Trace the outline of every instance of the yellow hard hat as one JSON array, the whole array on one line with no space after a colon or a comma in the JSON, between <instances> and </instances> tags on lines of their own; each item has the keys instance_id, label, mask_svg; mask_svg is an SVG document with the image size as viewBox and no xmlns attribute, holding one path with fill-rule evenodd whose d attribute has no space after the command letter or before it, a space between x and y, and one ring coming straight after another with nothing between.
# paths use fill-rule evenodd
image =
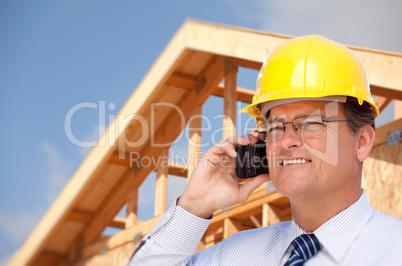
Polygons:
<instances>
[{"instance_id":1,"label":"yellow hard hat","mask_svg":"<svg viewBox=\"0 0 402 266\"><path fill-rule=\"evenodd\" d=\"M277 100L297 98L318 98L330 96L348 96L356 98L361 106L365 100L374 111L374 117L378 117L379 111L371 96L369 83L366 71L357 56L345 46L321 36L310 35L300 37L291 39L282 43L271 53L263 64L258 76L256 93L253 98L252 103L239 111L247 113L254 117L258 123L261 112L261 103Z\"/></svg>"}]
</instances>

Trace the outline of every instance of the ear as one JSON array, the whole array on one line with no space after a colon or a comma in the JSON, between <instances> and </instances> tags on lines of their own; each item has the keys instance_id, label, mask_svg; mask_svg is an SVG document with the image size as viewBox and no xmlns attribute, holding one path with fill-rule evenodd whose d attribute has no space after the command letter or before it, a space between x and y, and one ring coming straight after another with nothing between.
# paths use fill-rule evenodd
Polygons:
<instances>
[{"instance_id":1,"label":"ear","mask_svg":"<svg viewBox=\"0 0 402 266\"><path fill-rule=\"evenodd\" d=\"M372 126L370 125L365 125L358 131L357 136L358 141L357 145L356 154L358 161L363 162L369 155L372 149L375 137L375 132Z\"/></svg>"}]
</instances>

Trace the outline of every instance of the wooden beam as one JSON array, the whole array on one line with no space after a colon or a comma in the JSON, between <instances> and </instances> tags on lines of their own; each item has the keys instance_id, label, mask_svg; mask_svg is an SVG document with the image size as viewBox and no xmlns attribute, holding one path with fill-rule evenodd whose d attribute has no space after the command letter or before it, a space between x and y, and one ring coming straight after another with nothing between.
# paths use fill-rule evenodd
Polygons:
<instances>
[{"instance_id":1,"label":"wooden beam","mask_svg":"<svg viewBox=\"0 0 402 266\"><path fill-rule=\"evenodd\" d=\"M253 90L237 87L237 91L236 93L238 102L239 101L241 101L247 103L252 103L252 99L255 93L255 91ZM224 84L220 83L217 87L215 91L213 93L214 96L217 96L224 97Z\"/></svg>"},{"instance_id":2,"label":"wooden beam","mask_svg":"<svg viewBox=\"0 0 402 266\"><path fill-rule=\"evenodd\" d=\"M258 192L261 196L257 198L250 198L244 203L233 206L223 211L219 210L214 213L214 217L211 222L210 227L213 228L217 226L223 222L225 218L233 218L241 220L251 216L262 212L262 206L264 203L268 203L276 205L288 204L289 200L284 196L276 192L270 194L266 194L262 191Z\"/></svg>"},{"instance_id":3,"label":"wooden beam","mask_svg":"<svg viewBox=\"0 0 402 266\"><path fill-rule=\"evenodd\" d=\"M134 178L133 171L128 168L124 175L121 179L113 188L109 194L95 213L93 218L89 224L84 229L84 244L85 246L92 243L102 232L108 225L110 221L114 218L124 205L127 201L127 196L129 189L134 186L127 181L132 181ZM113 205L113 212L110 210ZM119 193L124 193L123 196ZM117 194L121 197L116 197Z\"/></svg>"},{"instance_id":4,"label":"wooden beam","mask_svg":"<svg viewBox=\"0 0 402 266\"><path fill-rule=\"evenodd\" d=\"M280 211L280 207L279 206L267 203L264 203L263 206L262 220L263 219L262 225L263 227L267 226L280 222L280 218L279 215Z\"/></svg>"},{"instance_id":5,"label":"wooden beam","mask_svg":"<svg viewBox=\"0 0 402 266\"><path fill-rule=\"evenodd\" d=\"M109 239L104 239L93 243L84 247L82 251L82 259L84 259L92 257L101 253L102 253L102 251L108 250L107 242L109 241L111 237L107 238Z\"/></svg>"},{"instance_id":6,"label":"wooden beam","mask_svg":"<svg viewBox=\"0 0 402 266\"><path fill-rule=\"evenodd\" d=\"M92 218L93 217L93 213L85 211L74 209L68 214L67 219L69 220L76 221L84 223L88 223Z\"/></svg>"},{"instance_id":7,"label":"wooden beam","mask_svg":"<svg viewBox=\"0 0 402 266\"><path fill-rule=\"evenodd\" d=\"M139 224L133 226L123 231L119 232L114 235L93 243L88 245L83 248L82 255L83 259L91 257L105 251L114 249L125 244L131 243L138 244L142 238L147 233L155 226L158 221L159 221L160 217L156 217L151 219L146 222Z\"/></svg>"},{"instance_id":8,"label":"wooden beam","mask_svg":"<svg viewBox=\"0 0 402 266\"><path fill-rule=\"evenodd\" d=\"M82 258L82 254L84 246L83 237L85 237L81 234L78 234L74 242L75 242L75 256L74 260L78 260Z\"/></svg>"},{"instance_id":9,"label":"wooden beam","mask_svg":"<svg viewBox=\"0 0 402 266\"><path fill-rule=\"evenodd\" d=\"M200 75L198 84L194 90L190 90L176 106L181 106L181 111L184 116L185 125L187 125L195 107L203 104L208 98L219 83L223 79L224 59L220 57L213 57L208 64L204 71ZM155 136L155 143L169 143L169 141L174 141L181 133L181 128L172 122L173 123L164 123L160 125L159 131L164 133ZM140 153L142 155L151 155L160 153L161 148L157 147L153 147L149 143L145 143ZM141 184L146 175L140 179L138 178L134 179L135 184ZM177 113L174 109L170 118L173 122L175 117L177 117Z\"/></svg>"},{"instance_id":10,"label":"wooden beam","mask_svg":"<svg viewBox=\"0 0 402 266\"><path fill-rule=\"evenodd\" d=\"M168 174L170 175L174 175L179 177L183 177L187 178L188 174L187 174L188 172L187 165L178 163L170 162L168 164Z\"/></svg>"},{"instance_id":11,"label":"wooden beam","mask_svg":"<svg viewBox=\"0 0 402 266\"><path fill-rule=\"evenodd\" d=\"M236 96L237 84L237 67L233 65L233 59L229 57L225 57L225 66L224 72L225 72L224 95L224 102L223 111L224 115L223 124L223 139L227 139L229 137L236 135L236 117L237 113L236 106L237 94Z\"/></svg>"},{"instance_id":12,"label":"wooden beam","mask_svg":"<svg viewBox=\"0 0 402 266\"><path fill-rule=\"evenodd\" d=\"M396 88L389 88L377 85L371 84L370 85L370 89L372 94L375 95L384 97L393 99L402 100L402 89L400 90L399 90Z\"/></svg>"},{"instance_id":13,"label":"wooden beam","mask_svg":"<svg viewBox=\"0 0 402 266\"><path fill-rule=\"evenodd\" d=\"M129 192L127 196L126 216L126 220L125 227L127 229L137 224L138 220L138 187L132 187Z\"/></svg>"},{"instance_id":14,"label":"wooden beam","mask_svg":"<svg viewBox=\"0 0 402 266\"><path fill-rule=\"evenodd\" d=\"M191 89L195 87L198 81L198 78L194 76L178 72L174 72L168 79L166 83L168 85L176 86L182 88Z\"/></svg>"},{"instance_id":15,"label":"wooden beam","mask_svg":"<svg viewBox=\"0 0 402 266\"><path fill-rule=\"evenodd\" d=\"M270 53L281 43L292 37L288 36L257 31L230 27L220 26L193 21L189 21L186 26L190 35L196 37L199 42L195 41L191 41L190 47L194 50L199 50L227 57L232 57L242 62L237 65L246 67L257 70ZM369 77L372 94L402 100L402 60L402 54L359 47L347 46L359 57L367 71ZM207 42L202 40L211 40Z\"/></svg>"},{"instance_id":16,"label":"wooden beam","mask_svg":"<svg viewBox=\"0 0 402 266\"><path fill-rule=\"evenodd\" d=\"M109 227L111 227L121 229L126 229L126 218L118 217L114 217L112 221L109 223Z\"/></svg>"},{"instance_id":17,"label":"wooden beam","mask_svg":"<svg viewBox=\"0 0 402 266\"><path fill-rule=\"evenodd\" d=\"M392 100L392 98L388 98L381 96L377 96L374 100L375 104L379 110L380 113L387 107Z\"/></svg>"},{"instance_id":18,"label":"wooden beam","mask_svg":"<svg viewBox=\"0 0 402 266\"><path fill-rule=\"evenodd\" d=\"M187 179L187 167L186 165L169 161L168 164L168 173L169 175L173 175L181 177L186 177ZM113 163L124 166L132 168L136 165L132 162L130 160L130 153L126 153L124 156L120 156L123 158L119 158L119 153L115 152L110 158L110 162Z\"/></svg>"},{"instance_id":19,"label":"wooden beam","mask_svg":"<svg viewBox=\"0 0 402 266\"><path fill-rule=\"evenodd\" d=\"M400 100L395 100L394 105L394 119L396 120L402 118L402 101Z\"/></svg>"},{"instance_id":20,"label":"wooden beam","mask_svg":"<svg viewBox=\"0 0 402 266\"><path fill-rule=\"evenodd\" d=\"M161 217L159 216L151 219L146 222L138 224L139 225L134 226L129 229L119 232L114 235L107 241L107 245L109 249L113 249L117 247L130 242L135 244L139 244L141 240L146 234L152 230L152 229L159 221Z\"/></svg>"},{"instance_id":21,"label":"wooden beam","mask_svg":"<svg viewBox=\"0 0 402 266\"><path fill-rule=\"evenodd\" d=\"M107 240L111 238L111 236L107 235L101 235L98 237L98 241L102 241Z\"/></svg>"},{"instance_id":22,"label":"wooden beam","mask_svg":"<svg viewBox=\"0 0 402 266\"><path fill-rule=\"evenodd\" d=\"M250 219L254 226L254 227L258 228L262 227L261 218L260 216L259 220L256 216L257 215L254 215L250 216Z\"/></svg>"},{"instance_id":23,"label":"wooden beam","mask_svg":"<svg viewBox=\"0 0 402 266\"><path fill-rule=\"evenodd\" d=\"M262 215L260 214L254 214L256 215L252 215L248 218L242 221L242 225L247 227L250 228L258 228L262 227Z\"/></svg>"},{"instance_id":24,"label":"wooden beam","mask_svg":"<svg viewBox=\"0 0 402 266\"><path fill-rule=\"evenodd\" d=\"M202 250L206 249L205 240L205 238L202 238L197 246L196 250L195 251L196 254L198 251L202 251Z\"/></svg>"},{"instance_id":25,"label":"wooden beam","mask_svg":"<svg viewBox=\"0 0 402 266\"><path fill-rule=\"evenodd\" d=\"M269 207L268 203L264 203L263 205L262 218L262 227L265 227L269 225Z\"/></svg>"},{"instance_id":26,"label":"wooden beam","mask_svg":"<svg viewBox=\"0 0 402 266\"><path fill-rule=\"evenodd\" d=\"M195 87L197 83L197 77L180 73L173 73L169 79L168 78L167 84L176 86L182 88L189 89L189 90ZM248 89L239 87L237 87L237 91L236 93L238 102L239 101L241 101L247 103L252 103L252 99L256 91ZM220 83L212 93L212 95L222 97L224 97L224 84Z\"/></svg>"},{"instance_id":27,"label":"wooden beam","mask_svg":"<svg viewBox=\"0 0 402 266\"><path fill-rule=\"evenodd\" d=\"M247 204L239 204L240 208L235 208L231 207L228 211L214 213L214 218L205 235L205 239L206 243L213 241L220 241L223 236L223 230L225 219L229 218L231 221L227 220L227 233L229 236L231 225L236 229L232 231L244 229L242 224L240 228L236 221L242 221L242 218L236 218L240 212L244 212L245 209L250 208L255 208L256 204L260 206L265 203L274 203L272 208L278 207L280 215L285 215L290 212L281 208L276 204L281 204L285 206L289 205L288 199L277 192L263 196L265 191L262 189L257 192L258 195L251 197L252 202L248 200ZM128 243L133 242L133 238L143 237L154 227L161 217L158 216L131 227L112 236L100 245L91 244L84 247L83 254L87 254L90 253L94 255L95 250L100 250L104 245L110 250ZM220 227L216 227L219 223ZM262 212L262 207L260 213Z\"/></svg>"},{"instance_id":28,"label":"wooden beam","mask_svg":"<svg viewBox=\"0 0 402 266\"><path fill-rule=\"evenodd\" d=\"M43 266L52 265L59 265L59 263L61 263L64 257L64 255L62 254L60 254L45 250L41 252L35 261L34 265L39 265Z\"/></svg>"},{"instance_id":29,"label":"wooden beam","mask_svg":"<svg viewBox=\"0 0 402 266\"><path fill-rule=\"evenodd\" d=\"M224 238L226 238L240 231L241 231L242 226L241 224L241 220L239 220L231 218L226 218L224 221L223 239Z\"/></svg>"},{"instance_id":30,"label":"wooden beam","mask_svg":"<svg viewBox=\"0 0 402 266\"><path fill-rule=\"evenodd\" d=\"M189 132L188 155L188 164L187 177L190 178L193 170L196 166L201 154L201 142L202 114L202 105L197 105L194 109L190 119L189 126Z\"/></svg>"},{"instance_id":31,"label":"wooden beam","mask_svg":"<svg viewBox=\"0 0 402 266\"><path fill-rule=\"evenodd\" d=\"M118 181L113 189L102 203L101 206L90 223L85 230L85 245L92 243L101 233L107 225L106 219L111 219L116 215L126 202L128 191L131 187L139 186L152 170L152 169L144 167L140 168L135 168L127 171L125 175ZM201 105L205 102L212 91L219 83L223 77L223 58L214 57L211 61L211 63L202 75L205 82L202 88L197 91L193 90L189 91L185 100L177 105L182 107L182 111L186 117L184 118L187 124L190 115L196 103ZM165 123L163 131L169 134L158 134L155 138L156 143L166 143L177 138L181 132L175 123ZM161 148L150 145L150 142L143 145L144 149L139 153L148 156L155 156L161 153Z\"/></svg>"},{"instance_id":32,"label":"wooden beam","mask_svg":"<svg viewBox=\"0 0 402 266\"><path fill-rule=\"evenodd\" d=\"M133 167L133 163L130 158L130 153L124 153L124 155L119 155L121 154L117 151L118 152L114 152L110 157L108 161L111 163L120 165L125 166L132 168Z\"/></svg>"},{"instance_id":33,"label":"wooden beam","mask_svg":"<svg viewBox=\"0 0 402 266\"><path fill-rule=\"evenodd\" d=\"M260 70L262 65L262 62L258 62L245 59L239 58L234 58L233 60L233 64L239 67L242 67L255 70Z\"/></svg>"},{"instance_id":34,"label":"wooden beam","mask_svg":"<svg viewBox=\"0 0 402 266\"><path fill-rule=\"evenodd\" d=\"M168 166L167 162L168 162L169 149L165 147L160 154L160 158L162 158L157 166L156 188L155 193L155 203L154 216L157 216L162 215L166 212L168 181Z\"/></svg>"},{"instance_id":35,"label":"wooden beam","mask_svg":"<svg viewBox=\"0 0 402 266\"><path fill-rule=\"evenodd\" d=\"M402 129L402 118L399 119L394 121L380 127L376 129L376 137L373 146L373 148L383 144L387 142L388 136L388 135L394 131L399 130L397 129Z\"/></svg>"},{"instance_id":36,"label":"wooden beam","mask_svg":"<svg viewBox=\"0 0 402 266\"><path fill-rule=\"evenodd\" d=\"M189 33L194 39L189 42L189 48L195 50L199 50L215 54L234 58L234 64L238 66L250 68L258 70L269 53L274 49L282 42L291 38L290 36L269 33L247 29L244 29L194 21L188 21L185 25Z\"/></svg>"},{"instance_id":37,"label":"wooden beam","mask_svg":"<svg viewBox=\"0 0 402 266\"><path fill-rule=\"evenodd\" d=\"M283 221L283 217L292 216L292 214L290 204L287 206L281 206L281 209L280 209L278 217Z\"/></svg>"},{"instance_id":38,"label":"wooden beam","mask_svg":"<svg viewBox=\"0 0 402 266\"><path fill-rule=\"evenodd\" d=\"M223 226L212 229L209 229L205 232L204 236L205 240L205 243L208 244L212 242L214 244L223 239Z\"/></svg>"},{"instance_id":39,"label":"wooden beam","mask_svg":"<svg viewBox=\"0 0 402 266\"><path fill-rule=\"evenodd\" d=\"M368 48L348 47L355 52L362 62L368 74L370 82L370 87L372 94L400 100L402 100L402 78L400 74L402 71L402 54L392 53L384 51L378 51L367 49Z\"/></svg>"}]
</instances>

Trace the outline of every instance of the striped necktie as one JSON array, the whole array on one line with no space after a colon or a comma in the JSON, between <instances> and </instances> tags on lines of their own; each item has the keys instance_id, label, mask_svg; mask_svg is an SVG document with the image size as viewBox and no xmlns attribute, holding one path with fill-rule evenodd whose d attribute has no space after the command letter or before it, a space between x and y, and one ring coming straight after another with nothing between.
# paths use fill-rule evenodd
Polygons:
<instances>
[{"instance_id":1,"label":"striped necktie","mask_svg":"<svg viewBox=\"0 0 402 266\"><path fill-rule=\"evenodd\" d=\"M299 266L303 265L306 261L315 255L322 247L322 246L317 238L314 234L303 234L293 240L292 244L293 248L290 256L284 266Z\"/></svg>"}]
</instances>

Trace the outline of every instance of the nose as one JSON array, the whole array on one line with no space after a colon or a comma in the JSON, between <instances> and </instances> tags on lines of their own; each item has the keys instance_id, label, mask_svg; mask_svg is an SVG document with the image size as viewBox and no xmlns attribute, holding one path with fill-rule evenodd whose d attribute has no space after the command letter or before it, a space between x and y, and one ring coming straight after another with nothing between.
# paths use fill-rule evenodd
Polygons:
<instances>
[{"instance_id":1,"label":"nose","mask_svg":"<svg viewBox=\"0 0 402 266\"><path fill-rule=\"evenodd\" d=\"M285 125L285 129L282 137L280 140L282 148L286 149L290 149L294 147L298 147L302 146L303 142L301 136L299 136L298 128L293 124L293 123L289 122L285 124L291 124L288 126Z\"/></svg>"}]
</instances>

